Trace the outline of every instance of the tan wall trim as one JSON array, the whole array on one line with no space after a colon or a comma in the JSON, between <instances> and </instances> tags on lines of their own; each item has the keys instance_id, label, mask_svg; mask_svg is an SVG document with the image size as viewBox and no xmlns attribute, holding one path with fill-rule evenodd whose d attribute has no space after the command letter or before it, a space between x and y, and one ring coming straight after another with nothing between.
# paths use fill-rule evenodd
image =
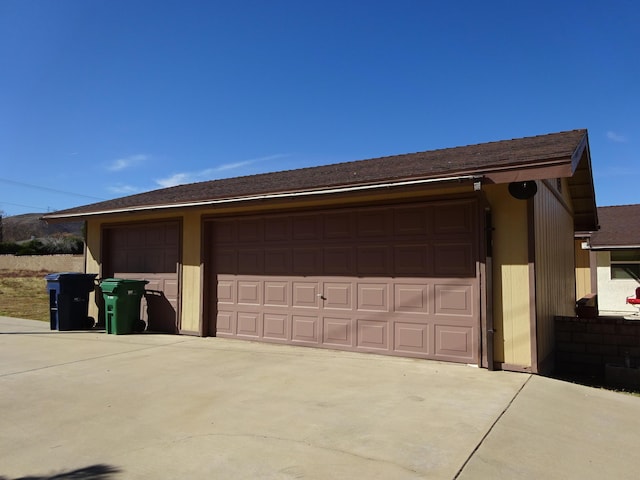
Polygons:
<instances>
[{"instance_id":1,"label":"tan wall trim","mask_svg":"<svg viewBox=\"0 0 640 480\"><path fill-rule=\"evenodd\" d=\"M524 366L505 363L496 362L495 364L496 369L500 370L516 372L521 373L533 373L531 367Z\"/></svg>"},{"instance_id":2,"label":"tan wall trim","mask_svg":"<svg viewBox=\"0 0 640 480\"><path fill-rule=\"evenodd\" d=\"M530 339L531 341L531 371L538 374L538 335L536 301L536 276L535 263L536 259L535 222L535 206L534 199L530 198L527 202L527 228L528 240L529 292Z\"/></svg>"}]
</instances>

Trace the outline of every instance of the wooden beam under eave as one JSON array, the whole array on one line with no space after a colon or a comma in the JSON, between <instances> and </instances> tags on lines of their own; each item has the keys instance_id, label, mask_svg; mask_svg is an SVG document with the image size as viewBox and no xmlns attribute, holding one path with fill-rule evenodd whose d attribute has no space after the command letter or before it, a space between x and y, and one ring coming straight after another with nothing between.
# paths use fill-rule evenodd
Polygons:
<instances>
[{"instance_id":1,"label":"wooden beam under eave","mask_svg":"<svg viewBox=\"0 0 640 480\"><path fill-rule=\"evenodd\" d=\"M514 182L537 180L542 180L569 177L572 175L571 165L568 160L564 162L552 165L518 168L511 170L507 170L488 172L483 172L484 179L487 183L504 184Z\"/></svg>"}]
</instances>

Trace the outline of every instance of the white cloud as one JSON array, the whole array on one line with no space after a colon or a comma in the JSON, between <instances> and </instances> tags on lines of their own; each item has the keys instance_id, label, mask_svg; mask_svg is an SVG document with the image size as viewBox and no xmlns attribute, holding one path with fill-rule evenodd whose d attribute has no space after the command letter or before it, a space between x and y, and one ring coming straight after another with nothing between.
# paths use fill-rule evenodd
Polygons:
<instances>
[{"instance_id":1,"label":"white cloud","mask_svg":"<svg viewBox=\"0 0 640 480\"><path fill-rule=\"evenodd\" d=\"M140 189L131 185L123 184L118 184L108 187L109 191L115 194L122 195L128 195L138 193Z\"/></svg>"},{"instance_id":2,"label":"white cloud","mask_svg":"<svg viewBox=\"0 0 640 480\"><path fill-rule=\"evenodd\" d=\"M119 171L136 166L146 161L150 157L145 154L136 154L124 157L113 160L106 168L110 171Z\"/></svg>"},{"instance_id":3,"label":"white cloud","mask_svg":"<svg viewBox=\"0 0 640 480\"><path fill-rule=\"evenodd\" d=\"M183 172L184 173L177 173L163 179L157 179L156 182L160 186L165 188L182 184L191 183L194 181L193 179L196 174Z\"/></svg>"},{"instance_id":4,"label":"white cloud","mask_svg":"<svg viewBox=\"0 0 640 480\"><path fill-rule=\"evenodd\" d=\"M615 132L611 131L607 131L606 135L609 140L613 142L619 143L623 143L627 142L627 138L624 136Z\"/></svg>"},{"instance_id":5,"label":"white cloud","mask_svg":"<svg viewBox=\"0 0 640 480\"><path fill-rule=\"evenodd\" d=\"M276 154L248 160L224 164L211 168L195 172L181 172L173 174L168 177L155 180L157 184L164 188L190 183L209 180L216 178L216 175L222 172L227 172L235 170L239 170L252 164L271 161L288 156L288 154Z\"/></svg>"}]
</instances>

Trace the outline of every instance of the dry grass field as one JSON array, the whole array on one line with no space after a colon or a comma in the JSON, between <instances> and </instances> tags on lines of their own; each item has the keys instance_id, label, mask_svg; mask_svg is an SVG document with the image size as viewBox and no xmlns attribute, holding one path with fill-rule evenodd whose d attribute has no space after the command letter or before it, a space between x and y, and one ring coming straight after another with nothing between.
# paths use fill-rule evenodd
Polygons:
<instances>
[{"instance_id":1,"label":"dry grass field","mask_svg":"<svg viewBox=\"0 0 640 480\"><path fill-rule=\"evenodd\" d=\"M46 286L45 275L52 272L44 271L28 271L4 270L0 269L0 316L5 316L44 321L49 321L49 297Z\"/></svg>"}]
</instances>

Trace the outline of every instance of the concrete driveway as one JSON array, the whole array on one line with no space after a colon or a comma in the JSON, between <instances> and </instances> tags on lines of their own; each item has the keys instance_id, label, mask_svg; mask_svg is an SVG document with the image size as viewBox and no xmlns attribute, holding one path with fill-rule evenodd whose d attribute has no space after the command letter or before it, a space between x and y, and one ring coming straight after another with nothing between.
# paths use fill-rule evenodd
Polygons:
<instances>
[{"instance_id":1,"label":"concrete driveway","mask_svg":"<svg viewBox=\"0 0 640 480\"><path fill-rule=\"evenodd\" d=\"M234 479L535 479L544 478L565 479L637 478L640 462L637 451L640 434L640 397L590 388L526 374L492 372L463 365L220 339L146 334L119 336L96 332L50 332L46 323L0 317L0 479L174 479L199 478Z\"/></svg>"}]
</instances>

